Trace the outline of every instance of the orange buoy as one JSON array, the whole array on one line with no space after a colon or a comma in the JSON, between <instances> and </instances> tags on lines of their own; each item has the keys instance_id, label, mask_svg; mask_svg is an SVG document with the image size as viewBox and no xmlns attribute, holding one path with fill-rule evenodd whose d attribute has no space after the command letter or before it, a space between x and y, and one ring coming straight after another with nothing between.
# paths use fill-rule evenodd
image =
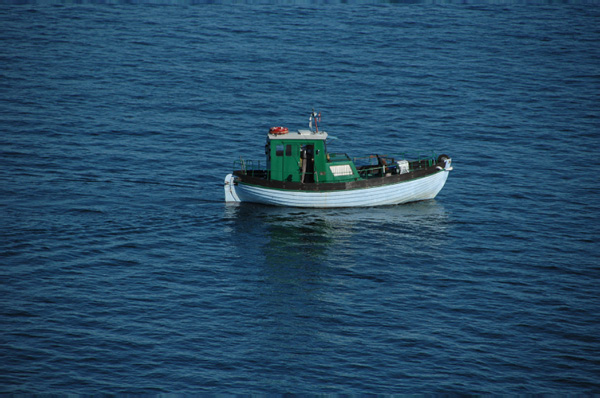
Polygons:
<instances>
[{"instance_id":1,"label":"orange buoy","mask_svg":"<svg viewBox=\"0 0 600 398\"><path fill-rule=\"evenodd\" d=\"M279 135L287 134L289 131L290 130L286 127L282 127L278 126L280 127L274 127L270 128L269 132L270 134Z\"/></svg>"}]
</instances>

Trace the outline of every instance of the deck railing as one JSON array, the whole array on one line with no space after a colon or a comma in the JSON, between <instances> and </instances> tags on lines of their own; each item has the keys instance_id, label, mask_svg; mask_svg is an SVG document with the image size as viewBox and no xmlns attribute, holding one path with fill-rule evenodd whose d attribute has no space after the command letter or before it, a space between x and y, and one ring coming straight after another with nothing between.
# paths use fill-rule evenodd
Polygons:
<instances>
[{"instance_id":1,"label":"deck railing","mask_svg":"<svg viewBox=\"0 0 600 398\"><path fill-rule=\"evenodd\" d=\"M244 175L265 177L266 176L268 177L270 170L264 169L262 168L260 160L258 161L244 159L240 157L240 159L233 162L233 170L240 170Z\"/></svg>"},{"instance_id":2,"label":"deck railing","mask_svg":"<svg viewBox=\"0 0 600 398\"><path fill-rule=\"evenodd\" d=\"M397 171L398 166L395 160L404 160L408 161L409 171L413 171L425 169L436 164L437 160L437 155L433 150L426 152L374 155L350 158L346 153L329 153L329 162L348 161L353 161L362 178L370 178L383 175L388 172L392 172ZM260 177L269 179L270 174L270 170L266 168L265 162L244 159L240 157L240 159L233 162L233 170L239 170L245 175ZM384 159L387 165L382 165L379 159Z\"/></svg>"},{"instance_id":3,"label":"deck railing","mask_svg":"<svg viewBox=\"0 0 600 398\"><path fill-rule=\"evenodd\" d=\"M351 159L346 153L328 153L328 162L348 161L352 160Z\"/></svg>"},{"instance_id":4,"label":"deck railing","mask_svg":"<svg viewBox=\"0 0 600 398\"><path fill-rule=\"evenodd\" d=\"M437 154L433 151L417 153L408 153L377 155L372 155L361 157L354 157L353 160L362 178L367 178L378 177L390 172L400 172L396 161L406 160L408 162L409 172L428 168L436 164L437 158ZM385 166L379 159L385 160Z\"/></svg>"}]
</instances>

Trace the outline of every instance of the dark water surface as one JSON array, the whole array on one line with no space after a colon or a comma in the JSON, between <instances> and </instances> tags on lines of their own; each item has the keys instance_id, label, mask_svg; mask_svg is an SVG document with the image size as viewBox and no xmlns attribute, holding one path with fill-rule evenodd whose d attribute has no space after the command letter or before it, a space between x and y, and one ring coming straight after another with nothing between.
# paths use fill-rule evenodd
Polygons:
<instances>
[{"instance_id":1,"label":"dark water surface","mask_svg":"<svg viewBox=\"0 0 600 398\"><path fill-rule=\"evenodd\" d=\"M482 393L600 393L600 184L600 10L596 5L558 4L246 6L68 5L3 5L0 9L0 393L194 393L198 392L399 393L431 392ZM329 149L353 155L431 149L453 156L455 169L437 200L399 206L365 209L306 210L223 204L222 181L239 155L261 160L266 130L276 124L305 129L312 107L323 112L322 128L339 138Z\"/></svg>"}]
</instances>

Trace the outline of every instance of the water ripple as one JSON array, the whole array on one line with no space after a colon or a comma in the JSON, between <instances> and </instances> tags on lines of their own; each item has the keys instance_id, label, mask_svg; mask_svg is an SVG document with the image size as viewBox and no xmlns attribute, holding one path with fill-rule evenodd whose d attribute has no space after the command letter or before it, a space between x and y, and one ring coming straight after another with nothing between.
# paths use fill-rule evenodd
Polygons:
<instances>
[{"instance_id":1,"label":"water ripple","mask_svg":"<svg viewBox=\"0 0 600 398\"><path fill-rule=\"evenodd\" d=\"M0 393L95 394L106 391L129 394L198 393L324 393L593 394L598 392L599 250L597 173L600 163L591 149L599 145L598 10L582 4L456 4L296 5L279 9L264 5L78 5L8 4L2 10L0 145L0 320L2 324ZM434 148L454 157L455 170L437 200L373 209L292 209L223 204L222 180L238 156L262 159L264 134L272 124L305 129L311 108L323 111L323 128L338 138L329 148L358 156L366 151L397 152Z\"/></svg>"}]
</instances>

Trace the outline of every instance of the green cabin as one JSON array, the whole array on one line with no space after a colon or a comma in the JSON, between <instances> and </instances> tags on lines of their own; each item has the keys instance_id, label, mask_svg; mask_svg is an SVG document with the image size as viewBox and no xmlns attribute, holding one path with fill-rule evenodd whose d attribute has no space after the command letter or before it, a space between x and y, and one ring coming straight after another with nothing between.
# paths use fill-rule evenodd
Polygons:
<instances>
[{"instance_id":1,"label":"green cabin","mask_svg":"<svg viewBox=\"0 0 600 398\"><path fill-rule=\"evenodd\" d=\"M265 151L267 158L268 179L274 181L306 183L326 183L355 181L361 179L353 161L345 154L331 154L327 153L326 141L328 136L326 132L314 132L310 130L299 130L295 132L288 132L286 128L284 134L268 134Z\"/></svg>"}]
</instances>

